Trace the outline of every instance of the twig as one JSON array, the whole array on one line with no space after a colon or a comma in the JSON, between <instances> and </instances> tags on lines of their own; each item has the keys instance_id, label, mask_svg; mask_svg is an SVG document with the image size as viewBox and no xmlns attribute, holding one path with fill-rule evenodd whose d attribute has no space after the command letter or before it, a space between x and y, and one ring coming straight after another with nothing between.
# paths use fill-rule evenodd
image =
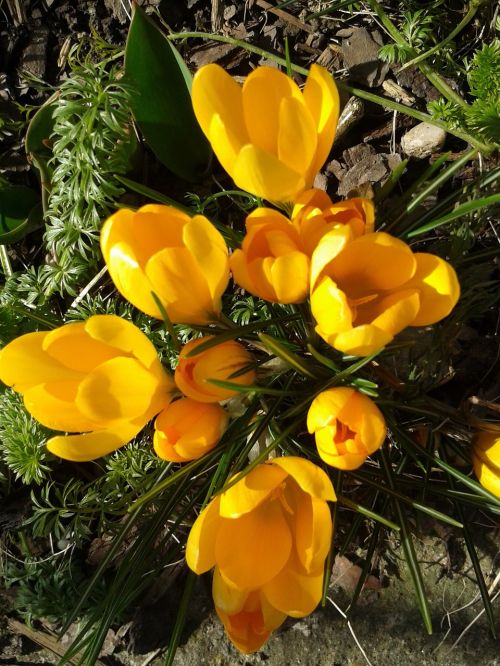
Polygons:
<instances>
[{"instance_id":1,"label":"twig","mask_svg":"<svg viewBox=\"0 0 500 666\"><path fill-rule=\"evenodd\" d=\"M331 603L347 622L348 628L355 642L366 662L369 666L373 666L367 655L356 636L352 626L346 615L336 603L329 597L326 599Z\"/></svg>"}]
</instances>

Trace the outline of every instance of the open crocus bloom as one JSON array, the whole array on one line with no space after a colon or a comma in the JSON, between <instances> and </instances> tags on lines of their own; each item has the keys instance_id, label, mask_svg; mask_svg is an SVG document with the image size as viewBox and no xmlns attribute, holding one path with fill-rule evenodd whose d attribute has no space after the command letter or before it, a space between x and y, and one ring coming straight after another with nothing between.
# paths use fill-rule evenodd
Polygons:
<instances>
[{"instance_id":1,"label":"open crocus bloom","mask_svg":"<svg viewBox=\"0 0 500 666\"><path fill-rule=\"evenodd\" d=\"M253 358L244 346L234 341L229 341L218 344L196 353L196 348L203 343L210 340L212 336L206 336L188 342L180 351L178 365L175 371L175 381L179 389L187 396L197 401L207 403L213 403L229 399L237 395L239 391L218 386L209 380L225 381L244 386L253 384L255 377L255 371L251 369L244 371L245 367L252 364Z\"/></svg>"},{"instance_id":2,"label":"open crocus bloom","mask_svg":"<svg viewBox=\"0 0 500 666\"><path fill-rule=\"evenodd\" d=\"M472 459L474 471L480 483L495 496L500 498L500 432L480 431L473 440Z\"/></svg>"},{"instance_id":3,"label":"open crocus bloom","mask_svg":"<svg viewBox=\"0 0 500 666\"><path fill-rule=\"evenodd\" d=\"M437 322L449 314L459 298L460 288L455 271L446 261L434 255L425 253L413 253L408 245L386 233L378 232L354 238L349 226L344 225L335 228L323 236L313 254L311 262L311 311L317 322L316 330L321 337L339 351L360 356L371 354L388 344L394 336L408 326L424 326Z\"/></svg>"},{"instance_id":4,"label":"open crocus bloom","mask_svg":"<svg viewBox=\"0 0 500 666\"><path fill-rule=\"evenodd\" d=\"M220 405L203 403L187 398L180 398L166 407L157 417L155 423L154 446L156 453L161 458L173 462L185 462L199 458L215 447L222 435L227 425L229 415Z\"/></svg>"},{"instance_id":5,"label":"open crocus bloom","mask_svg":"<svg viewBox=\"0 0 500 666\"><path fill-rule=\"evenodd\" d=\"M52 437L47 444L50 451L61 458L76 461L88 461L110 453L133 439L153 416L170 402L174 386L173 381L163 368L152 344L142 332L132 324L114 315L96 315L81 323L70 323L49 332L28 333L14 340L0 351L0 379L23 395L25 407L32 416L48 428L81 434Z\"/></svg>"},{"instance_id":6,"label":"open crocus bloom","mask_svg":"<svg viewBox=\"0 0 500 666\"><path fill-rule=\"evenodd\" d=\"M213 588L214 602L230 638L241 651L250 652L257 650L286 616L302 617L311 613L321 599L325 559L331 546L332 523L327 501L336 501L334 488L324 471L306 459L295 457L281 457L257 466L238 482L209 503L194 523L187 541L186 556L188 565L195 573L202 574L215 566Z\"/></svg>"},{"instance_id":7,"label":"open crocus bloom","mask_svg":"<svg viewBox=\"0 0 500 666\"><path fill-rule=\"evenodd\" d=\"M317 395L309 408L307 420L308 431L314 434L319 455L328 464L341 470L352 470L362 465L366 458L380 447L386 436L386 425L383 415L371 399L351 388L340 387L327 390Z\"/></svg>"},{"instance_id":8,"label":"open crocus bloom","mask_svg":"<svg viewBox=\"0 0 500 666\"><path fill-rule=\"evenodd\" d=\"M163 318L152 294L156 295L173 323L205 324L216 318L221 309L221 297L228 283L229 277L228 249L222 236L204 216L199 215L191 217L173 207L154 204L149 204L136 211L121 209L108 218L101 231L101 247L110 275L118 290L126 299L143 312L159 319Z\"/></svg>"},{"instance_id":9,"label":"open crocus bloom","mask_svg":"<svg viewBox=\"0 0 500 666\"><path fill-rule=\"evenodd\" d=\"M202 129L224 169L230 174L237 186L257 196L276 202L293 201L299 193L312 186L313 180L329 154L335 134L339 110L338 92L334 82L327 70L316 64L312 65L303 90L287 75L271 67L257 67L246 79L242 87L218 65L210 64L201 68L194 77L192 89L193 109Z\"/></svg>"}]
</instances>

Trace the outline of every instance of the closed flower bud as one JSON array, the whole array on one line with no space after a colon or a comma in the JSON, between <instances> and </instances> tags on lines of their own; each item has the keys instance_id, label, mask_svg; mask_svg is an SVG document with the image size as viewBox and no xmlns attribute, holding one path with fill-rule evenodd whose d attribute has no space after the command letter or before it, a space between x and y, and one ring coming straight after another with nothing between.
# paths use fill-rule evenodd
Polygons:
<instances>
[{"instance_id":1,"label":"closed flower bud","mask_svg":"<svg viewBox=\"0 0 500 666\"><path fill-rule=\"evenodd\" d=\"M194 112L202 129L224 169L230 174L237 186L259 197L272 201L293 201L298 194L312 186L313 180L329 154L335 134L339 110L339 96L334 82L327 70L318 65L312 65L303 90L287 75L272 67L257 67L246 79L242 87L218 65L210 64L201 68L194 77L192 91Z\"/></svg>"},{"instance_id":2,"label":"closed flower bud","mask_svg":"<svg viewBox=\"0 0 500 666\"><path fill-rule=\"evenodd\" d=\"M460 288L456 274L450 264L435 255L424 253L413 253L406 243L386 233L373 233L354 238L348 225L332 229L321 238L311 260L311 311L317 323L316 330L322 338L339 351L359 356L368 355L382 348L407 326L426 326L442 319L450 313L459 298Z\"/></svg>"},{"instance_id":3,"label":"closed flower bud","mask_svg":"<svg viewBox=\"0 0 500 666\"><path fill-rule=\"evenodd\" d=\"M160 458L173 462L185 462L199 458L215 447L227 426L228 414L220 405L203 403L187 398L180 398L166 407L157 417L155 422L154 449Z\"/></svg>"},{"instance_id":4,"label":"closed flower bud","mask_svg":"<svg viewBox=\"0 0 500 666\"><path fill-rule=\"evenodd\" d=\"M192 527L186 546L186 558L188 565L195 573L200 574L214 568L213 595L215 606L230 639L243 652L252 652L258 649L287 616L304 617L312 612L321 599L325 560L331 546L332 522L327 501L336 501L335 491L325 472L308 460L297 457L281 457L257 466L214 500L202 511Z\"/></svg>"},{"instance_id":5,"label":"closed flower bud","mask_svg":"<svg viewBox=\"0 0 500 666\"><path fill-rule=\"evenodd\" d=\"M218 344L198 353L193 353L199 345L211 339L211 335L191 341L185 345L180 352L178 365L175 372L175 382L182 393L196 401L207 403L223 401L238 395L238 391L218 386L209 380L225 381L244 386L253 384L256 376L254 369L243 370L254 362L250 353L240 343L233 341L229 341Z\"/></svg>"},{"instance_id":6,"label":"closed flower bud","mask_svg":"<svg viewBox=\"0 0 500 666\"><path fill-rule=\"evenodd\" d=\"M352 470L362 465L366 458L381 446L386 436L386 425L383 415L371 399L351 388L339 387L326 390L315 397L308 411L307 423L308 431L314 435L319 455L325 462L333 467L344 470Z\"/></svg>"},{"instance_id":7,"label":"closed flower bud","mask_svg":"<svg viewBox=\"0 0 500 666\"><path fill-rule=\"evenodd\" d=\"M81 323L70 323L49 332L28 333L14 340L0 351L0 379L23 395L25 407L29 413L43 425L54 430L84 433L52 437L47 444L49 450L60 457L75 461L88 461L110 453L133 439L153 416L162 410L170 401L175 387L173 381L163 368L152 344L144 334L132 324L114 315L96 315Z\"/></svg>"},{"instance_id":8,"label":"closed flower bud","mask_svg":"<svg viewBox=\"0 0 500 666\"><path fill-rule=\"evenodd\" d=\"M162 314L152 294L156 295L173 323L205 324L216 318L221 309L221 297L228 283L229 277L228 249L222 236L206 218L200 215L191 217L173 207L151 204L142 207L136 212L126 209L119 210L106 221L101 231L101 247L111 278L122 295L137 308L151 316L162 319Z\"/></svg>"},{"instance_id":9,"label":"closed flower bud","mask_svg":"<svg viewBox=\"0 0 500 666\"><path fill-rule=\"evenodd\" d=\"M474 471L481 485L497 497L500 498L500 433L491 431L481 431L474 437L472 451L472 459Z\"/></svg>"}]
</instances>

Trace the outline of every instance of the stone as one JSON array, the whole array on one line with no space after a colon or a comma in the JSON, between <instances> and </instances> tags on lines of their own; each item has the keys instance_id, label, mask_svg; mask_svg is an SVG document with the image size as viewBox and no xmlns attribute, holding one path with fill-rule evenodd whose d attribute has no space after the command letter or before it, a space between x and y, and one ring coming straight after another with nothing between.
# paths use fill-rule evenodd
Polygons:
<instances>
[{"instance_id":1,"label":"stone","mask_svg":"<svg viewBox=\"0 0 500 666\"><path fill-rule=\"evenodd\" d=\"M406 155L420 159L431 156L432 154L440 151L444 144L446 137L446 133L443 129L429 123L425 122L420 123L404 134L401 140L401 147Z\"/></svg>"}]
</instances>

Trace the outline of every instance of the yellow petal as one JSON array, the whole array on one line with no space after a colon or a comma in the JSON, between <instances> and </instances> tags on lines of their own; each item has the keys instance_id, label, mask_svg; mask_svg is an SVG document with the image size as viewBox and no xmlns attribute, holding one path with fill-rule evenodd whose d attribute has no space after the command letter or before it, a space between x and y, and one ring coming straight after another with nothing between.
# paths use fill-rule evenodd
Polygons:
<instances>
[{"instance_id":1,"label":"yellow petal","mask_svg":"<svg viewBox=\"0 0 500 666\"><path fill-rule=\"evenodd\" d=\"M394 336L400 332L414 321L419 311L420 301L420 296L417 290L405 289L392 294L379 302L379 308L383 312L370 322L373 326ZM361 324L363 321L363 309L361 306L359 310Z\"/></svg>"},{"instance_id":2,"label":"yellow petal","mask_svg":"<svg viewBox=\"0 0 500 666\"><path fill-rule=\"evenodd\" d=\"M216 497L203 509L194 523L189 533L186 545L186 561L190 569L196 573L201 574L211 569L216 564L215 553L215 545L220 525L221 520L219 516L219 497Z\"/></svg>"},{"instance_id":3,"label":"yellow petal","mask_svg":"<svg viewBox=\"0 0 500 666\"><path fill-rule=\"evenodd\" d=\"M158 386L157 379L148 371L137 360L123 357L119 357L104 363L90 373L79 385L76 400L77 407L87 418L102 422L111 422L122 419L133 419L144 414L146 422L151 417L150 406Z\"/></svg>"},{"instance_id":4,"label":"yellow petal","mask_svg":"<svg viewBox=\"0 0 500 666\"><path fill-rule=\"evenodd\" d=\"M310 461L300 457L291 456L275 457L271 464L276 465L284 470L295 480L302 490L312 496L325 501L336 501L336 495L330 480L323 470Z\"/></svg>"},{"instance_id":5,"label":"yellow petal","mask_svg":"<svg viewBox=\"0 0 500 666\"><path fill-rule=\"evenodd\" d=\"M145 368L153 370L161 366L154 346L144 333L132 323L120 317L113 315L94 315L87 320L84 324L86 333L96 340L107 344L125 355L139 359Z\"/></svg>"},{"instance_id":6,"label":"yellow petal","mask_svg":"<svg viewBox=\"0 0 500 666\"><path fill-rule=\"evenodd\" d=\"M24 394L24 403L27 410L35 419L48 428L70 432L85 432L103 427L97 421L86 418L77 408L74 402L79 384L76 380L67 382L52 382L38 385L27 390Z\"/></svg>"},{"instance_id":7,"label":"yellow petal","mask_svg":"<svg viewBox=\"0 0 500 666\"><path fill-rule=\"evenodd\" d=\"M145 422L135 421L122 421L106 429L78 435L57 436L50 439L47 443L48 450L55 455L67 460L78 462L90 461L108 454L116 450L131 441L144 427Z\"/></svg>"},{"instance_id":8,"label":"yellow petal","mask_svg":"<svg viewBox=\"0 0 500 666\"><path fill-rule=\"evenodd\" d=\"M303 617L308 615L314 610L321 599L323 580L323 567L316 571L306 574L300 569L300 565L291 557L289 563L271 580L263 586L262 592L271 606L284 613L293 617Z\"/></svg>"},{"instance_id":9,"label":"yellow petal","mask_svg":"<svg viewBox=\"0 0 500 666\"><path fill-rule=\"evenodd\" d=\"M316 128L310 113L301 98L291 98L282 99L279 113L278 154L279 159L294 171L303 174L308 172L315 156L317 144Z\"/></svg>"},{"instance_id":10,"label":"yellow petal","mask_svg":"<svg viewBox=\"0 0 500 666\"><path fill-rule=\"evenodd\" d=\"M323 277L318 285L311 294L311 312L318 324L322 337L335 335L344 331L349 331L352 327L353 314L345 294L335 284L329 277Z\"/></svg>"},{"instance_id":11,"label":"yellow petal","mask_svg":"<svg viewBox=\"0 0 500 666\"><path fill-rule=\"evenodd\" d=\"M285 74L274 68L268 67L259 67L252 71L245 81L243 87L242 94L245 122L249 135L249 142L266 152L278 157L278 136L280 129L280 111L283 100L295 97L302 102L300 90L293 80Z\"/></svg>"},{"instance_id":12,"label":"yellow petal","mask_svg":"<svg viewBox=\"0 0 500 666\"><path fill-rule=\"evenodd\" d=\"M366 356L375 352L381 349L393 339L392 335L370 324L366 324L338 334L329 342L336 349L344 353L359 356ZM317 331L321 336L321 330Z\"/></svg>"},{"instance_id":13,"label":"yellow petal","mask_svg":"<svg viewBox=\"0 0 500 666\"><path fill-rule=\"evenodd\" d=\"M84 322L67 324L51 331L47 334L43 342L43 348L50 356L69 368L82 373L87 373L102 363L117 356L117 349L101 341L92 338L86 331Z\"/></svg>"},{"instance_id":14,"label":"yellow petal","mask_svg":"<svg viewBox=\"0 0 500 666\"><path fill-rule=\"evenodd\" d=\"M137 253L137 245L133 236L132 226L134 222L134 215L132 211L123 210L110 217L103 225L100 238L102 252L111 277L118 291L137 308L149 315L161 319L161 315L151 295L151 286L140 263Z\"/></svg>"},{"instance_id":15,"label":"yellow petal","mask_svg":"<svg viewBox=\"0 0 500 666\"><path fill-rule=\"evenodd\" d=\"M220 311L220 298L229 281L229 270L228 249L222 236L216 228L203 216L197 214L184 228L184 241L186 246L192 254L203 274L210 292L214 311Z\"/></svg>"},{"instance_id":16,"label":"yellow petal","mask_svg":"<svg viewBox=\"0 0 500 666\"><path fill-rule=\"evenodd\" d=\"M232 176L237 186L255 195L271 201L280 202L293 201L298 194L305 189L305 182L303 176L288 167L272 154L264 151L259 147L251 144L243 147L239 153L234 165Z\"/></svg>"},{"instance_id":17,"label":"yellow petal","mask_svg":"<svg viewBox=\"0 0 500 666\"><path fill-rule=\"evenodd\" d=\"M316 188L312 188L305 191L296 198L292 214L292 220L298 216L301 210L305 208L315 208L320 211L332 205L332 202L327 193L322 190Z\"/></svg>"},{"instance_id":18,"label":"yellow petal","mask_svg":"<svg viewBox=\"0 0 500 666\"><path fill-rule=\"evenodd\" d=\"M206 281L198 265L190 251L185 248L166 248L151 257L146 266L145 271L153 290L162 302L172 322L177 323L205 324L210 321L214 306Z\"/></svg>"},{"instance_id":19,"label":"yellow petal","mask_svg":"<svg viewBox=\"0 0 500 666\"><path fill-rule=\"evenodd\" d=\"M221 519L216 541L215 551L217 564L224 576L235 586L248 589L256 589L276 576L288 560L292 545L292 539L289 527L284 515L279 500L263 502L253 510L235 519Z\"/></svg>"},{"instance_id":20,"label":"yellow petal","mask_svg":"<svg viewBox=\"0 0 500 666\"><path fill-rule=\"evenodd\" d=\"M480 484L497 497L500 498L500 469L498 468L488 466L482 459L473 455L472 459L474 471Z\"/></svg>"},{"instance_id":21,"label":"yellow petal","mask_svg":"<svg viewBox=\"0 0 500 666\"><path fill-rule=\"evenodd\" d=\"M307 298L309 287L309 260L307 256L301 252L291 252L291 253L278 257L273 263L271 270L272 278L272 282L276 293L277 301L282 304L295 303L301 303Z\"/></svg>"},{"instance_id":22,"label":"yellow petal","mask_svg":"<svg viewBox=\"0 0 500 666\"><path fill-rule=\"evenodd\" d=\"M234 585L221 574L219 567L216 566L214 570L212 588L213 599L216 606L225 613L229 615L233 615L243 610L249 594L248 589L243 589Z\"/></svg>"},{"instance_id":23,"label":"yellow petal","mask_svg":"<svg viewBox=\"0 0 500 666\"><path fill-rule=\"evenodd\" d=\"M402 241L386 233L378 232L359 237L348 244L329 266L328 273L337 284L352 298L358 298L382 290L394 289L401 286L414 275L416 268L416 261L412 252L408 245Z\"/></svg>"},{"instance_id":24,"label":"yellow petal","mask_svg":"<svg viewBox=\"0 0 500 666\"><path fill-rule=\"evenodd\" d=\"M251 511L257 507L270 496L273 491L278 487L288 475L286 471L274 465L262 464L252 470L220 496L220 515L227 518L236 518Z\"/></svg>"},{"instance_id":25,"label":"yellow petal","mask_svg":"<svg viewBox=\"0 0 500 666\"><path fill-rule=\"evenodd\" d=\"M303 97L315 123L318 140L315 159L311 167L311 172L316 174L324 163L330 152L336 132L340 106L338 90L332 77L326 69L314 63L310 69L303 92Z\"/></svg>"},{"instance_id":26,"label":"yellow petal","mask_svg":"<svg viewBox=\"0 0 500 666\"><path fill-rule=\"evenodd\" d=\"M230 152L235 157L243 145L249 142L248 134L244 122L241 87L219 66L215 64L209 64L198 70L194 77L192 87L192 100L194 112L203 131L211 143L214 151L226 170L231 173L231 163ZM226 129L226 135L222 138L224 158L219 156L219 127L212 124L215 117L218 117L218 124ZM229 152L227 145L228 136L232 146Z\"/></svg>"},{"instance_id":27,"label":"yellow petal","mask_svg":"<svg viewBox=\"0 0 500 666\"><path fill-rule=\"evenodd\" d=\"M332 445L333 441L331 428L324 428L316 432L315 437L317 450L322 460L332 467L343 470L351 470L356 469L363 464L366 459L367 455L366 451L360 452L346 452L342 454L338 454Z\"/></svg>"},{"instance_id":28,"label":"yellow petal","mask_svg":"<svg viewBox=\"0 0 500 666\"><path fill-rule=\"evenodd\" d=\"M63 381L80 380L82 374L65 366L47 354L43 349L43 344L48 333L39 332L25 334L13 340L0 351L0 379L6 384L21 393L28 389L41 383L56 381Z\"/></svg>"},{"instance_id":29,"label":"yellow petal","mask_svg":"<svg viewBox=\"0 0 500 666\"><path fill-rule=\"evenodd\" d=\"M268 301L277 302L277 297L272 278L272 267L274 263L274 259L271 257L266 257L263 259L257 259L251 262L248 267L254 287L252 292L261 298Z\"/></svg>"},{"instance_id":30,"label":"yellow petal","mask_svg":"<svg viewBox=\"0 0 500 666\"><path fill-rule=\"evenodd\" d=\"M327 271L332 261L338 257L346 247L353 237L351 229L348 225L344 225L335 228L325 234L320 240L311 257L311 292L315 289L324 271Z\"/></svg>"},{"instance_id":31,"label":"yellow petal","mask_svg":"<svg viewBox=\"0 0 500 666\"><path fill-rule=\"evenodd\" d=\"M308 411L307 422L308 433L313 433L326 426L334 419L339 418L340 413L345 414L345 407L353 398L355 394L355 390L347 387L338 387L323 391L316 396L312 402Z\"/></svg>"},{"instance_id":32,"label":"yellow petal","mask_svg":"<svg viewBox=\"0 0 500 666\"><path fill-rule=\"evenodd\" d=\"M246 256L242 250L236 249L232 254L230 258L230 266L234 281L241 287L247 291L256 295L255 287L248 264Z\"/></svg>"},{"instance_id":33,"label":"yellow petal","mask_svg":"<svg viewBox=\"0 0 500 666\"><path fill-rule=\"evenodd\" d=\"M426 326L441 320L449 314L456 304L460 296L460 287L455 270L449 263L437 256L425 253L416 253L417 268L414 277L406 284L404 288L418 288L420 296L420 309L411 324L413 326Z\"/></svg>"},{"instance_id":34,"label":"yellow petal","mask_svg":"<svg viewBox=\"0 0 500 666\"><path fill-rule=\"evenodd\" d=\"M500 437L497 432L482 431L473 438L473 454L485 461L488 465L500 467Z\"/></svg>"},{"instance_id":35,"label":"yellow petal","mask_svg":"<svg viewBox=\"0 0 500 666\"><path fill-rule=\"evenodd\" d=\"M302 498L296 502L295 523L295 544L298 557L302 565L307 572L316 571L322 566L331 547L332 533L332 520L329 507L324 500L302 494Z\"/></svg>"}]
</instances>

